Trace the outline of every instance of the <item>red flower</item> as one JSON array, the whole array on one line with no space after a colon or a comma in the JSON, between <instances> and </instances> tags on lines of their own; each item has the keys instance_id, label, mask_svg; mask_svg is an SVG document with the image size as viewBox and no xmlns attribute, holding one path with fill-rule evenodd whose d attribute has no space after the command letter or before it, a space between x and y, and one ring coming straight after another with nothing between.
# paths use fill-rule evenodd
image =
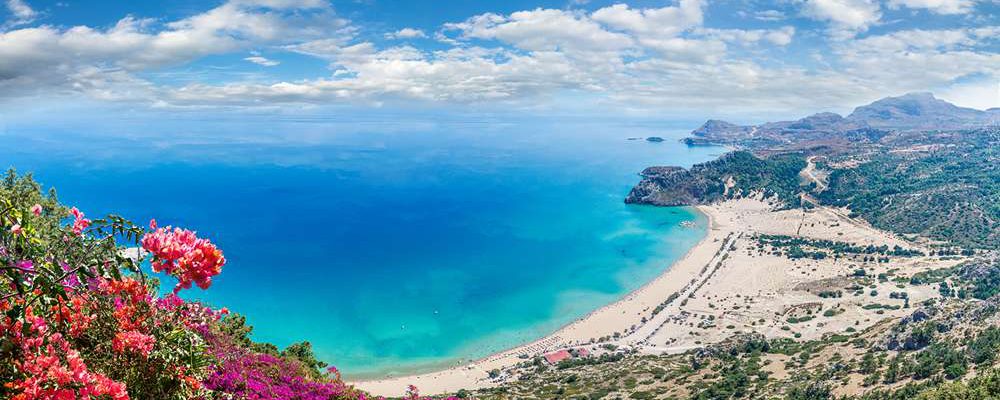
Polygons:
<instances>
[{"instance_id":1,"label":"red flower","mask_svg":"<svg viewBox=\"0 0 1000 400\"><path fill-rule=\"evenodd\" d=\"M212 277L219 274L226 261L221 251L207 239L198 238L194 232L185 229L168 227L162 228L156 228L155 220L149 224L156 229L142 238L142 247L153 255L152 266L154 272L163 271L179 279L173 293L191 287L193 282L203 289L207 289L211 285Z\"/></svg>"},{"instance_id":2,"label":"red flower","mask_svg":"<svg viewBox=\"0 0 1000 400\"><path fill-rule=\"evenodd\" d=\"M88 329L91 323L96 317L85 313L86 302L82 297L76 296L67 301L60 299L56 311L54 318L55 321L65 323L69 328L69 335L75 338L81 336L86 329Z\"/></svg>"},{"instance_id":3,"label":"red flower","mask_svg":"<svg viewBox=\"0 0 1000 400\"><path fill-rule=\"evenodd\" d=\"M105 281L100 284L100 291L105 294L114 296L115 309L114 315L121 329L126 330L139 330L145 321L151 317L153 305L152 298L147 289L141 282L131 278L125 278L121 280Z\"/></svg>"},{"instance_id":4,"label":"red flower","mask_svg":"<svg viewBox=\"0 0 1000 400\"><path fill-rule=\"evenodd\" d=\"M115 352L122 354L129 351L142 355L147 358L152 351L156 341L154 337L142 333L137 331L118 332L112 341L112 346Z\"/></svg>"}]
</instances>

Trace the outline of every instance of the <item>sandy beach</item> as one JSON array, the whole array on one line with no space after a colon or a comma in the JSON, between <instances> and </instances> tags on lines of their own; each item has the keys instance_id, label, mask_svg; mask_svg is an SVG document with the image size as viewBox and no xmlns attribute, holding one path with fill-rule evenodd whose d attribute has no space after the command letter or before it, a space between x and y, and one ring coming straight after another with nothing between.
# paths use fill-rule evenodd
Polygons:
<instances>
[{"instance_id":1,"label":"sandy beach","mask_svg":"<svg viewBox=\"0 0 1000 400\"><path fill-rule=\"evenodd\" d=\"M884 318L905 313L905 309L869 309L862 307L872 302L892 303L888 296L895 288L889 280L874 283L870 292L881 294L839 298L819 298L816 293L838 285L838 279L859 268L871 270L873 274L894 270L916 271L956 264L958 260L939 260L929 256L901 258L882 263L855 258L814 260L789 258L761 251L753 239L758 233L839 241L862 245L883 245L919 249L917 245L848 217L848 210L819 207L809 210L800 209L776 211L771 204L760 199L742 199L696 208L709 219L707 235L685 255L655 279L616 302L603 307L541 339L470 363L432 373L354 382L357 387L378 395L400 396L411 383L427 394L449 393L464 389L491 387L518 376L517 365L538 356L562 349L586 348L592 355L610 350L605 344L649 354L676 353L723 340L739 332L759 332L771 337L816 338L826 333L865 328ZM835 310L832 317L792 324L787 323L823 310ZM934 289L908 289L909 300L918 301L934 296ZM497 371L491 378L489 371Z\"/></svg>"}]
</instances>

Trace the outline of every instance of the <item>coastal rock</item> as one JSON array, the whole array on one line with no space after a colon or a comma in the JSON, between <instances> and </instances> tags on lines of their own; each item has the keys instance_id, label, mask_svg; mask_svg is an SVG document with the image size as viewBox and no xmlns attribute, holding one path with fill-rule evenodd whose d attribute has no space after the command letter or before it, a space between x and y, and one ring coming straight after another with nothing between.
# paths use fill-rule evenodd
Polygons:
<instances>
[{"instance_id":1,"label":"coastal rock","mask_svg":"<svg viewBox=\"0 0 1000 400\"><path fill-rule=\"evenodd\" d=\"M700 139L708 143L726 144L734 142L750 136L754 133L754 127L737 125L726 121L718 120L708 120L701 126L691 132L694 139Z\"/></svg>"},{"instance_id":2,"label":"coastal rock","mask_svg":"<svg viewBox=\"0 0 1000 400\"><path fill-rule=\"evenodd\" d=\"M699 204L704 195L703 188L699 186L690 172L680 167L666 166L647 167L641 174L643 178L631 191L624 202L631 204L649 204L661 206L678 206Z\"/></svg>"},{"instance_id":3,"label":"coastal rock","mask_svg":"<svg viewBox=\"0 0 1000 400\"><path fill-rule=\"evenodd\" d=\"M642 179L630 192L625 201L630 204L647 204L661 206L677 206L706 204L725 199L739 197L753 193L762 193L766 196L774 196L785 202L793 201L799 192L799 183L798 174L805 166L805 161L793 155L776 156L769 159L761 159L746 151L734 151L726 154L716 160L695 165L689 170L674 166L659 166L647 168L641 172Z\"/></svg>"}]
</instances>

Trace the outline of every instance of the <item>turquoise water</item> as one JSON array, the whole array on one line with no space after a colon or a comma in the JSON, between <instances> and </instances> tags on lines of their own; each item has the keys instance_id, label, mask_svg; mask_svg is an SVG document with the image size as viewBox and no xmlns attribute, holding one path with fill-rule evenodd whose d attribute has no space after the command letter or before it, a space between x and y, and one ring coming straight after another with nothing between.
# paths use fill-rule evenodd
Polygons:
<instances>
[{"instance_id":1,"label":"turquoise water","mask_svg":"<svg viewBox=\"0 0 1000 400\"><path fill-rule=\"evenodd\" d=\"M0 136L2 159L21 170L32 171L43 184L57 187L61 198L94 216L113 211L143 223L150 218L194 229L218 242L230 262L209 291L193 290L185 294L245 314L255 329L255 338L282 346L301 340L311 340L319 357L355 378L424 371L479 357L539 338L639 287L663 271L705 235L705 221L691 209L627 206L622 201L641 169L652 164L688 165L714 158L722 149L710 147L687 147L671 139L683 136L659 125L541 122L521 124L469 123L338 123L326 121L282 121L263 128L251 123L191 123L126 121L103 127L48 129L12 126ZM663 144L627 139L652 135L669 137ZM696 229L680 228L681 221L695 221Z\"/></svg>"}]
</instances>

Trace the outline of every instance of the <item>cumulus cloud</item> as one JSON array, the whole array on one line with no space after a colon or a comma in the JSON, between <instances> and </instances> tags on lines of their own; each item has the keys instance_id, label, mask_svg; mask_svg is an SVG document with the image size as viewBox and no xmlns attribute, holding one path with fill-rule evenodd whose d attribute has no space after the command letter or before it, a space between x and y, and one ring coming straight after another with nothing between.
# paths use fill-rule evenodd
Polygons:
<instances>
[{"instance_id":1,"label":"cumulus cloud","mask_svg":"<svg viewBox=\"0 0 1000 400\"><path fill-rule=\"evenodd\" d=\"M872 25L878 22L882 15L879 3L875 0L807 0L803 6L803 15L817 20L830 22L835 33L839 36L844 36L848 34L866 30Z\"/></svg>"},{"instance_id":2,"label":"cumulus cloud","mask_svg":"<svg viewBox=\"0 0 1000 400\"><path fill-rule=\"evenodd\" d=\"M700 0L681 0L678 5L651 9L633 9L625 4L618 4L600 9L593 13L592 18L613 28L631 32L641 35L674 36L688 29L701 25L703 21L703 9L704 3Z\"/></svg>"},{"instance_id":3,"label":"cumulus cloud","mask_svg":"<svg viewBox=\"0 0 1000 400\"><path fill-rule=\"evenodd\" d=\"M439 42L430 47L391 42L376 44L362 36L351 22L341 19L323 0L230 0L215 8L180 20L166 22L127 16L110 28L33 26L0 32L0 99L32 94L82 95L103 100L150 104L155 107L243 107L345 104L473 104L533 108L553 98L580 99L602 109L710 112L725 105L727 110L785 110L851 104L889 93L963 86L1000 77L1000 59L995 50L1000 28L988 26L927 30L887 30L875 36L866 32L882 19L879 4L865 0L802 0L801 14L826 23L819 29L774 22L787 16L775 10L748 11L746 16L764 21L754 29L706 27L707 4L701 0L681 0L665 7L641 8L618 4L593 10L535 9L502 14L486 13L442 25L433 35L410 27L382 34L385 39L433 38ZM257 73L252 80L231 79L209 84L195 79L173 84L160 83L147 72L181 66L209 55L230 55L265 67L279 64L255 50L274 52L292 52L322 60L329 68L308 79L286 81ZM799 37L827 53L822 62L788 57ZM828 40L824 32L855 40Z\"/></svg>"},{"instance_id":4,"label":"cumulus cloud","mask_svg":"<svg viewBox=\"0 0 1000 400\"><path fill-rule=\"evenodd\" d=\"M383 36L387 39L403 39L424 38L428 38L425 32L421 30L412 28L404 28L394 32L387 33Z\"/></svg>"},{"instance_id":5,"label":"cumulus cloud","mask_svg":"<svg viewBox=\"0 0 1000 400\"><path fill-rule=\"evenodd\" d=\"M633 46L633 40L625 34L608 31L595 21L568 11L551 9L534 9L536 10L515 12L507 16L489 13L475 16L463 22L446 24L444 29L459 31L463 38L487 39L496 40L513 45L522 49L534 51L553 51L557 50L597 52L604 51L617 51Z\"/></svg>"},{"instance_id":6,"label":"cumulus cloud","mask_svg":"<svg viewBox=\"0 0 1000 400\"><path fill-rule=\"evenodd\" d=\"M703 8L706 4L701 0L680 0L677 6L646 9L634 9L625 4L618 4L596 10L591 17L594 21L602 23L615 30L626 32L633 36L640 46L657 53L662 57L678 60L684 60L702 62L716 62L722 57L726 49L725 44L716 38L692 37L680 37L681 34L700 26L703 22Z\"/></svg>"},{"instance_id":7,"label":"cumulus cloud","mask_svg":"<svg viewBox=\"0 0 1000 400\"><path fill-rule=\"evenodd\" d=\"M91 86L82 81L77 71L88 71L85 78L93 81L96 69L106 71L110 76L187 63L208 55L221 54L253 46L283 44L288 42L341 34L351 29L347 21L334 17L332 9L320 1L270 0L234 0L201 14L167 23L159 30L154 30L155 20L125 17L109 28L99 29L86 26L76 26L64 29L48 26L25 28L0 33L0 92L8 95L34 89L45 91L51 89L88 91Z\"/></svg>"}]
</instances>

